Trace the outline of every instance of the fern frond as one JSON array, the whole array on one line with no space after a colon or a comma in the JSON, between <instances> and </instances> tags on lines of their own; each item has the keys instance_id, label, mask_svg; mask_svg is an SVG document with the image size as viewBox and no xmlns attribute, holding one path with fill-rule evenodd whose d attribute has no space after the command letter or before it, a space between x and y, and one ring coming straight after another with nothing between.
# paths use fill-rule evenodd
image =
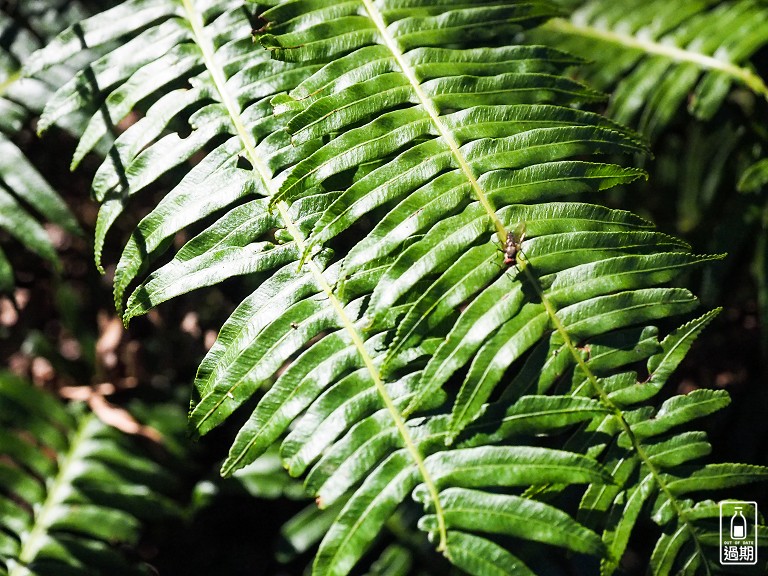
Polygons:
<instances>
[{"instance_id":1,"label":"fern frond","mask_svg":"<svg viewBox=\"0 0 768 576\"><path fill-rule=\"evenodd\" d=\"M38 218L54 223L74 234L81 234L78 223L61 198L38 172L32 163L16 145L13 139L43 107L46 101L53 93L62 70L56 70L44 77L36 80L21 77L21 68L28 57L47 40L60 31L63 25L82 16L82 8L76 3L58 2L48 6L30 6L26 3L0 11L0 32L10 40L2 45L0 72L0 229L15 239L31 252L57 266L58 256ZM10 291L14 284L12 265L0 249L0 292Z\"/></svg>"},{"instance_id":2,"label":"fern frond","mask_svg":"<svg viewBox=\"0 0 768 576\"><path fill-rule=\"evenodd\" d=\"M604 405L619 408L623 414L619 420L597 419L571 439L594 457L603 452L601 459L617 484L592 486L585 492L580 505L580 518L586 525L603 526L603 539L609 552L601 564L601 574L614 574L628 543L633 528L643 512L663 529L651 559L651 573L661 575L677 573L685 567L689 573L713 573L719 570L719 556L714 549L706 550L712 541L711 531L719 528L704 525L695 511L710 504L691 500L690 493L728 489L768 478L768 470L762 467L731 464L696 464L712 450L704 432L686 431L689 423L724 408L730 401L725 391L697 390L685 396L672 397L655 410L642 407L645 402L657 394L699 334L719 311L715 310L679 328L662 341L658 352L649 356L647 364L649 375L645 382L638 382L636 374L632 372L604 379L598 384L577 385L579 379L574 379L575 390L580 394L591 392L600 396Z\"/></svg>"},{"instance_id":3,"label":"fern frond","mask_svg":"<svg viewBox=\"0 0 768 576\"><path fill-rule=\"evenodd\" d=\"M277 64L261 57L242 65L251 42L248 15L239 2L215 2L199 7L193 2L162 1L131 1L83 22L38 53L27 68L32 75L77 51L79 43L99 46L122 38L123 44L99 59L61 88L45 109L40 128L85 104L98 107L83 135L75 159L75 164L108 128L105 118L116 124L139 103L149 104L146 115L118 137L112 152L94 178L93 193L103 203L97 225L96 258L99 265L104 238L130 196L136 194L210 145L217 145L175 188L139 225L118 266L115 283L115 300L121 310L125 289L148 264L167 248L167 241L174 233L252 194L268 195L274 173L304 150L288 148L275 130L268 99L277 91L293 86L306 68ZM273 146L284 153L267 162L257 145L271 151ZM250 163L256 177L248 169L237 167L240 162ZM191 130L185 138L177 130ZM229 246L237 245L237 238L230 240ZM228 246L226 232L222 248Z\"/></svg>"},{"instance_id":4,"label":"fern frond","mask_svg":"<svg viewBox=\"0 0 768 576\"><path fill-rule=\"evenodd\" d=\"M564 93L547 89L563 80L556 73L560 60L528 63L529 48L518 53L520 72L499 74L497 68L467 63L511 63L515 47L460 50L428 47L407 50L398 35L412 24L402 13L380 12L374 4L363 4L387 51L363 38L353 52L346 36L311 42L320 32L278 19L291 2L263 14L282 35L266 35L261 41L278 56L294 59L293 45L318 50L311 57L349 52L317 71L293 92L275 99L277 110L292 115L287 126L296 139L307 129L314 136L326 134L330 141L297 165L283 183L278 198L295 199L362 161L387 161L341 192L315 226L309 245L319 236L326 242L362 216L383 205L393 208L343 263L346 277L393 253L396 259L376 283L369 306L374 327L398 305L408 303L390 354L412 345L453 314L456 325L425 371L420 396L428 396L485 345L486 356L477 356L484 373L491 357L502 366L492 369L497 382L506 368L552 327L545 303L524 305L525 282L514 271L535 271L536 278L528 282L545 285L551 305L571 314L594 316L594 310L605 306L607 320L576 335L581 338L690 308L693 301L682 292L660 290L620 294L621 289L638 289L668 281L679 270L702 260L681 255L617 258L650 251L685 250L683 244L664 237L621 234L644 224L630 214L602 212L595 206L571 204L535 204L523 207L517 202L536 202L633 180L643 173L604 164L588 164L568 159L577 154L642 150L642 145L625 130L594 115L551 105L508 105L519 96L526 103L530 89L542 100L563 104L593 96L575 83ZM456 433L474 417L493 389L494 381L482 383L482 375L471 370L466 394L459 397ZM522 221L531 240L522 243L521 265L505 274L498 245L490 238L495 232L502 247L509 231ZM550 7L521 4L510 8L508 26L530 25ZM456 20L456 30L473 26L472 11L459 6L444 18ZM345 83L348 75L376 86L369 94ZM429 367L438 365L443 354L454 363L438 379ZM419 73L433 63L447 77L424 79ZM500 300L502 307L483 319L478 306L491 307ZM456 321L453 309L462 301L469 306ZM395 87L405 94L392 102L386 94ZM427 289L423 297L407 302L420 285ZM467 347L463 362L454 354L456 345ZM454 61L463 64L454 70L438 64ZM496 103L494 94L505 93L505 104ZM571 186L554 187L562 179L572 179ZM557 293L556 274L567 288ZM585 283L583 290L572 289L578 278ZM542 244L542 262L536 259L538 242ZM402 245L426 230L405 250ZM431 85L437 80L446 85L439 90ZM417 401L405 413L419 408Z\"/></svg>"},{"instance_id":5,"label":"fern frond","mask_svg":"<svg viewBox=\"0 0 768 576\"><path fill-rule=\"evenodd\" d=\"M619 122L636 125L645 134L655 137L684 105L693 116L702 119L710 119L723 103L733 87L741 86L763 99L768 99L768 87L752 66L751 59L768 41L768 35L762 23L768 18L768 9L763 2L751 0L716 1L706 0L678 3L660 1L623 3L620 10L612 1L590 0L579 5L567 19L558 18L549 21L531 37L534 42L546 41L561 49L588 59L593 63L582 69L582 74L595 87L613 92L607 113Z\"/></svg>"},{"instance_id":6,"label":"fern frond","mask_svg":"<svg viewBox=\"0 0 768 576\"><path fill-rule=\"evenodd\" d=\"M137 545L141 532L140 518L155 518L164 513L176 513L176 505L166 496L176 486L173 477L158 464L143 454L133 442L89 413L64 406L53 398L14 376L3 372L0 376L0 414L3 461L0 465L0 479L3 495L0 499L0 572L10 576L37 575L150 574L150 570L115 544L130 547Z\"/></svg>"}]
</instances>

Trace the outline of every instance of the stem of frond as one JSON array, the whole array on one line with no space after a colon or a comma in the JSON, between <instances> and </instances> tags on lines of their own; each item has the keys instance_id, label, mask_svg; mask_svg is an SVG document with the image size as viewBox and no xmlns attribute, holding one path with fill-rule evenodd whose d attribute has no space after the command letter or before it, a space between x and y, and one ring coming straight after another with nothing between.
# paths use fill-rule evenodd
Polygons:
<instances>
[{"instance_id":1,"label":"stem of frond","mask_svg":"<svg viewBox=\"0 0 768 576\"><path fill-rule=\"evenodd\" d=\"M190 23L195 41L201 51L205 65L210 74L233 123L235 129L243 145L255 172L260 176L271 195L276 191L272 181L270 171L257 154L253 139L243 123L239 108L235 100L229 92L226 86L226 79L222 68L215 60L215 50L213 44L205 32L202 17L193 4L193 0L181 0Z\"/></svg>"},{"instance_id":2,"label":"stem of frond","mask_svg":"<svg viewBox=\"0 0 768 576\"><path fill-rule=\"evenodd\" d=\"M332 286L325 277L321 268L309 257L309 267L318 284L327 296L363 361L380 396L391 416L407 450L416 464L433 501L438 522L440 542L438 550L446 552L447 532L444 515L437 487L426 467L424 459L408 430L405 421L387 392L380 374L366 350L361 335L354 323L346 313L342 304L334 294ZM231 119L255 173L263 182L270 195L275 196L277 189L269 169L257 154L253 137L246 128L235 100L227 89L225 76L222 69L216 61L214 46L205 32L201 15L195 8L192 0L182 0L196 42L202 53L204 61ZM306 241L296 223L291 220L287 203L280 201L276 207L288 231L293 236L300 254L306 252Z\"/></svg>"},{"instance_id":3,"label":"stem of frond","mask_svg":"<svg viewBox=\"0 0 768 576\"><path fill-rule=\"evenodd\" d=\"M632 430L621 409L611 401L596 375L592 371L587 364L562 323L553 304L549 301L539 283L537 278L526 262L522 269L541 301L556 330L560 335L573 358L592 386L601 403L613 413L623 431L625 432L638 456L647 467L659 488L666 496L674 509L677 516L684 524L691 535L698 554L704 559L704 553L696 532L687 520L685 512L669 489L663 477L646 452ZM711 574L708 565L704 562L706 573Z\"/></svg>"},{"instance_id":4,"label":"stem of frond","mask_svg":"<svg viewBox=\"0 0 768 576\"><path fill-rule=\"evenodd\" d=\"M22 566L26 566L34 560L46 540L46 535L51 523L49 516L55 512L55 508L62 502L65 494L69 491L70 475L70 467L73 462L73 455L78 451L80 443L83 439L83 433L87 426L87 419L82 419L72 438L67 453L60 457L58 461L58 471L46 494L46 498L35 517L33 526L27 537L22 539L22 543L18 555L18 561ZM19 572L27 575L29 571L25 568ZM12 568L9 572L9 576L13 576L15 572Z\"/></svg>"},{"instance_id":5,"label":"stem of frond","mask_svg":"<svg viewBox=\"0 0 768 576\"><path fill-rule=\"evenodd\" d=\"M414 72L405 60L402 52L396 41L390 33L382 16L371 0L361 0L371 19L375 24L384 43L393 55L400 69L409 81L420 103L429 116L439 135L448 146L460 169L464 173L472 188L475 195L493 222L499 241L503 247L507 237L507 231L496 213L485 192L480 185L454 137L441 120L438 109L422 88L420 83Z\"/></svg>"},{"instance_id":6,"label":"stem of frond","mask_svg":"<svg viewBox=\"0 0 768 576\"><path fill-rule=\"evenodd\" d=\"M346 313L342 304L333 293L333 288L328 282L317 263L310 259L308 265L318 284L328 297L329 301L342 321L344 327L350 335L370 375L375 387L391 416L407 450L414 461L423 479L435 507L435 514L437 518L440 541L438 551L447 552L447 530L442 506L439 500L439 493L435 483L426 467L424 459L408 430L404 418L397 408L387 391L380 374L371 357L365 348L364 343L356 326ZM305 240L300 231L290 219L288 213L288 206L284 201L280 201L276 206L289 232L296 242L301 254L305 249Z\"/></svg>"},{"instance_id":7,"label":"stem of frond","mask_svg":"<svg viewBox=\"0 0 768 576\"><path fill-rule=\"evenodd\" d=\"M542 28L554 31L608 42L639 50L649 54L660 55L675 61L691 63L701 68L722 72L744 84L752 91L768 100L768 88L762 78L750 69L707 55L675 46L591 26L577 24L561 18L554 18L545 23Z\"/></svg>"}]
</instances>

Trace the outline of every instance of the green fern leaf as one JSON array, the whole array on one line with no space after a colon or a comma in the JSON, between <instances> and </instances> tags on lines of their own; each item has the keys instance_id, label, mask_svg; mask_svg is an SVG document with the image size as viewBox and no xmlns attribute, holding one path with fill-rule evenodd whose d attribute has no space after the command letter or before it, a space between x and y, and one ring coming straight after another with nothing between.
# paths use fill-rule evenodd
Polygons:
<instances>
[{"instance_id":1,"label":"green fern leaf","mask_svg":"<svg viewBox=\"0 0 768 576\"><path fill-rule=\"evenodd\" d=\"M449 530L447 534L448 546L455 551L451 557L454 564L468 573L478 576L505 576L512 574L523 576L533 576L534 574L525 564L502 547L487 539L467 533Z\"/></svg>"},{"instance_id":2,"label":"green fern leaf","mask_svg":"<svg viewBox=\"0 0 768 576\"><path fill-rule=\"evenodd\" d=\"M548 22L530 39L537 43L544 38L558 48L589 59L594 63L583 71L589 81L600 89L613 91L608 113L620 122L637 124L642 132L655 136L668 124L681 106L686 105L691 114L700 119L710 119L723 103L734 85L742 85L759 97L768 98L768 88L749 61L768 41L765 27L761 25L768 15L765 4L751 0L716 1L700 0L678 4L660 1L628 3L616 11L614 3L603 0L591 0L580 3L568 19L555 19ZM627 13L633 14L631 20L625 17Z\"/></svg>"},{"instance_id":3,"label":"green fern leaf","mask_svg":"<svg viewBox=\"0 0 768 576\"><path fill-rule=\"evenodd\" d=\"M579 519L588 526L603 527L603 540L609 551L601 563L601 574L614 574L629 542L633 528L645 511L663 530L651 559L651 568L660 574L672 573L676 570L695 574L699 568L710 574L718 559L705 550L705 534L697 516L690 513L700 504L687 498L692 492L728 489L764 478L765 468L731 464L696 464L711 452L711 447L703 432L681 432L676 429L726 406L730 399L720 391L696 390L685 396L675 396L666 401L657 410L646 407L625 411L618 421L611 418L597 418L573 437L569 448L582 450L594 457L604 453L600 460L614 479L614 484L601 483L589 487L581 501ZM591 384L609 405L638 405L655 395L659 389L652 381L656 369L662 382L685 353L702 328L717 314L716 310L679 328L662 341L660 354L648 350L648 365L651 375L646 382L638 383L635 372L628 372ZM573 380L577 391L585 390L584 377Z\"/></svg>"},{"instance_id":4,"label":"green fern leaf","mask_svg":"<svg viewBox=\"0 0 768 576\"><path fill-rule=\"evenodd\" d=\"M445 516L449 529L468 530L511 535L566 548L572 551L597 555L602 552L602 543L598 535L581 526L564 513L545 504L511 495L498 495L458 488L451 488L441 493L441 504L445 511ZM437 528L434 516L424 516L421 525L422 529L433 532Z\"/></svg>"},{"instance_id":5,"label":"green fern leaf","mask_svg":"<svg viewBox=\"0 0 768 576\"><path fill-rule=\"evenodd\" d=\"M100 422L96 417L77 409L68 409L53 398L14 376L3 373L0 377L0 420L4 426L0 438L4 460L0 468L0 480L4 495L0 500L2 535L0 539L0 571L11 576L69 574L151 574L150 570L124 554L115 544L137 546L141 532L141 519L176 513L176 506L166 495L176 486L173 477L113 429Z\"/></svg>"},{"instance_id":6,"label":"green fern leaf","mask_svg":"<svg viewBox=\"0 0 768 576\"><path fill-rule=\"evenodd\" d=\"M0 10L0 31L9 38L1 50L0 79L0 181L0 229L16 240L29 251L58 267L59 261L55 249L39 219L56 224L71 234L80 235L81 231L76 219L59 196L12 140L41 109L54 90L52 86L61 70L38 79L22 78L20 69L31 53L47 39L59 32L62 24L73 21L82 16L82 7L77 3L54 2L49 5L8 7ZM0 292L12 292L14 280L12 267L4 252L0 249Z\"/></svg>"}]
</instances>

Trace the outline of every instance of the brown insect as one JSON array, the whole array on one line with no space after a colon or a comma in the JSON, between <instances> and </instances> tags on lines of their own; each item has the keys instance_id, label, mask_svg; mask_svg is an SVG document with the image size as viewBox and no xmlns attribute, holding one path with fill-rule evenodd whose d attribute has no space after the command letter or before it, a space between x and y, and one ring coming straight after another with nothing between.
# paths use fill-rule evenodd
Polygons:
<instances>
[{"instance_id":1,"label":"brown insect","mask_svg":"<svg viewBox=\"0 0 768 576\"><path fill-rule=\"evenodd\" d=\"M504 264L508 266L513 266L517 265L517 259L518 253L521 253L521 245L525 238L525 223L521 223L516 226L514 230L508 232L507 235L504 252Z\"/></svg>"}]
</instances>

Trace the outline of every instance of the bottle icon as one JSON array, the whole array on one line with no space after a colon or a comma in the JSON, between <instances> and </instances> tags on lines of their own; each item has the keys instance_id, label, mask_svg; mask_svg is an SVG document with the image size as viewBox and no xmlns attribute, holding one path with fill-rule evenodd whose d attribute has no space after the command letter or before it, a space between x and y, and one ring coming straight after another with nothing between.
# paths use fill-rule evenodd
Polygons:
<instances>
[{"instance_id":1,"label":"bottle icon","mask_svg":"<svg viewBox=\"0 0 768 576\"><path fill-rule=\"evenodd\" d=\"M745 517L741 511L741 507L737 506L736 505L734 514L731 520L731 525L730 534L732 539L740 540L746 538L747 534L747 523Z\"/></svg>"}]
</instances>

